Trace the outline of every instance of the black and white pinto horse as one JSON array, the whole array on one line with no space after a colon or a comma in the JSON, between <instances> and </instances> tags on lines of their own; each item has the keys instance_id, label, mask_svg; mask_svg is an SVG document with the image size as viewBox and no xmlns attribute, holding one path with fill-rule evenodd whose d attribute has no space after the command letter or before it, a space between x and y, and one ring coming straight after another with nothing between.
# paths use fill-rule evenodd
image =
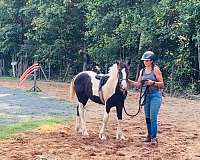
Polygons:
<instances>
[{"instance_id":1,"label":"black and white pinto horse","mask_svg":"<svg viewBox=\"0 0 200 160\"><path fill-rule=\"evenodd\" d=\"M85 71L81 72L75 76L71 83L70 90L70 97L73 98L75 94L78 100L77 113L76 120L76 124L75 128L77 132L81 132L85 136L89 136L86 127L86 123L85 119L86 107L85 109L86 104L89 99L97 103L105 105L105 110L103 118L103 124L100 130L99 136L102 140L106 140L107 136L106 131L107 124L109 117L110 109L115 106L116 108L118 124L116 138L120 140L125 138L122 129L121 125L122 121L122 113L125 99L127 95L127 83L128 75L130 67L130 62L126 63L119 62L114 64L110 67L108 75L103 75L100 79L96 77L99 75L92 71Z\"/></svg>"}]
</instances>

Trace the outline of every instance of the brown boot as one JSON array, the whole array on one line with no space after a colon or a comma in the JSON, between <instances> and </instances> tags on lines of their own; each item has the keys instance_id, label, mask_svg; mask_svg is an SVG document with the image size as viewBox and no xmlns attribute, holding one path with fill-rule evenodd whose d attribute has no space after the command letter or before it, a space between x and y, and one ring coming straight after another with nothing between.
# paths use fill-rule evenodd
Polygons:
<instances>
[{"instance_id":1,"label":"brown boot","mask_svg":"<svg viewBox=\"0 0 200 160\"><path fill-rule=\"evenodd\" d=\"M150 136L148 136L142 141L145 142L151 142L151 140Z\"/></svg>"}]
</instances>

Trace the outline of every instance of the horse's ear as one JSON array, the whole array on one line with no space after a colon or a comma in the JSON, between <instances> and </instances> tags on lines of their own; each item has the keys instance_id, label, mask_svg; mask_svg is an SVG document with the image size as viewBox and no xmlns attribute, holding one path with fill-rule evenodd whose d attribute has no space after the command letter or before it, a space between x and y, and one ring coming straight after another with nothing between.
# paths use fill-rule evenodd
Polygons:
<instances>
[{"instance_id":1,"label":"horse's ear","mask_svg":"<svg viewBox=\"0 0 200 160\"><path fill-rule=\"evenodd\" d=\"M131 58L129 58L126 62L126 64L130 66L131 62Z\"/></svg>"},{"instance_id":2,"label":"horse's ear","mask_svg":"<svg viewBox=\"0 0 200 160\"><path fill-rule=\"evenodd\" d=\"M122 61L121 60L117 60L116 63L119 69L120 68L121 68Z\"/></svg>"},{"instance_id":3,"label":"horse's ear","mask_svg":"<svg viewBox=\"0 0 200 160\"><path fill-rule=\"evenodd\" d=\"M115 64L116 63L118 66L120 64L119 60L116 60Z\"/></svg>"},{"instance_id":4,"label":"horse's ear","mask_svg":"<svg viewBox=\"0 0 200 160\"><path fill-rule=\"evenodd\" d=\"M130 69L131 62L131 58L129 58L126 62L127 68Z\"/></svg>"}]
</instances>

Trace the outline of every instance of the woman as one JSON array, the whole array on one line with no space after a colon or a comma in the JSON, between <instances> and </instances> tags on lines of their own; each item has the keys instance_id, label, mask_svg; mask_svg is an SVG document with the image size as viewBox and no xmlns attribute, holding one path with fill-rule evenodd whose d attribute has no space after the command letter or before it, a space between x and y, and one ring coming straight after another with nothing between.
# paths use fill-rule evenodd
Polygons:
<instances>
[{"instance_id":1,"label":"woman","mask_svg":"<svg viewBox=\"0 0 200 160\"><path fill-rule=\"evenodd\" d=\"M154 60L155 54L151 51L146 51L143 55L141 59L143 61L145 68L143 68L140 72L139 76L138 81L133 81L129 80L130 84L131 85L137 87L142 87L142 91L145 95L144 105L144 109L146 121L146 124L148 133L146 138L143 142L150 142L153 144L157 144L157 121L158 113L160 109L162 98L161 88L164 86L162 74L158 66L154 64Z\"/></svg>"}]
</instances>

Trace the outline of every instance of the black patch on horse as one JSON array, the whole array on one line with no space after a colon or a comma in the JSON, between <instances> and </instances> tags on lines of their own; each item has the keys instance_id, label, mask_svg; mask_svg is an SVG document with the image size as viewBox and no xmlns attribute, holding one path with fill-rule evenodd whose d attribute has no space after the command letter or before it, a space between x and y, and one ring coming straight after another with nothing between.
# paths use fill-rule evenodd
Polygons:
<instances>
[{"instance_id":1,"label":"black patch on horse","mask_svg":"<svg viewBox=\"0 0 200 160\"><path fill-rule=\"evenodd\" d=\"M118 81L115 92L107 101L106 106L106 112L109 113L111 108L115 106L116 106L117 116L119 120L122 120L122 111L124 106L124 102L127 96L127 91L123 92L123 90L122 92L120 88L120 84Z\"/></svg>"},{"instance_id":2,"label":"black patch on horse","mask_svg":"<svg viewBox=\"0 0 200 160\"><path fill-rule=\"evenodd\" d=\"M107 75L103 76L100 78L99 89L100 90L101 90L103 86L107 81L109 77L110 76Z\"/></svg>"},{"instance_id":3,"label":"black patch on horse","mask_svg":"<svg viewBox=\"0 0 200 160\"><path fill-rule=\"evenodd\" d=\"M85 106L88 100L92 95L92 87L91 78L87 73L83 73L79 75L78 75L75 80L74 83L76 87L75 88L78 100L80 102Z\"/></svg>"},{"instance_id":4,"label":"black patch on horse","mask_svg":"<svg viewBox=\"0 0 200 160\"><path fill-rule=\"evenodd\" d=\"M92 88L91 78L87 73L83 73L79 75L78 75L75 80L74 83L76 87L75 88L78 100L80 102L85 106L88 100L89 99L90 99L94 102L96 103L103 104L103 103L99 97L100 96L93 95Z\"/></svg>"}]
</instances>

